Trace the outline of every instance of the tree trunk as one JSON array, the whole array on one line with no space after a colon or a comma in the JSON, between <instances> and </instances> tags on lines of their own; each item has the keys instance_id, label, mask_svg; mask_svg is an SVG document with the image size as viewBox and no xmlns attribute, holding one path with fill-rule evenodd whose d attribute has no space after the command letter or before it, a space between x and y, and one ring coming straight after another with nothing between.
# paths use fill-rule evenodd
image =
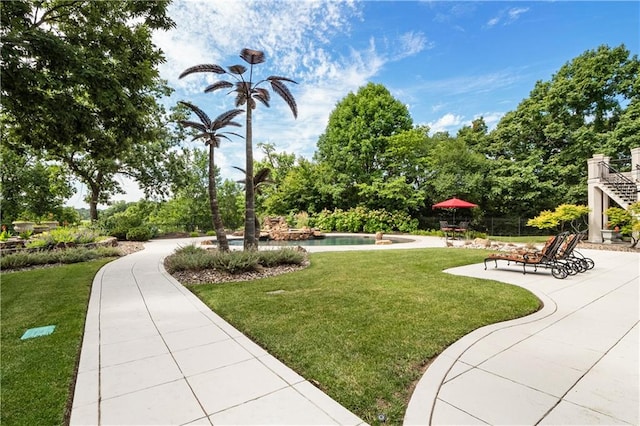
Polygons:
<instances>
[{"instance_id":1,"label":"tree trunk","mask_svg":"<svg viewBox=\"0 0 640 426\"><path fill-rule=\"evenodd\" d=\"M246 173L245 180L245 218L244 241L244 250L257 250L258 246L255 234L255 189L253 183L253 163L252 140L252 110L249 102L247 102L246 115L246 165L245 169Z\"/></svg>"},{"instance_id":2,"label":"tree trunk","mask_svg":"<svg viewBox=\"0 0 640 426\"><path fill-rule=\"evenodd\" d=\"M223 222L220 215L217 197L217 191L215 177L214 150L213 144L209 144L209 166L208 181L209 199L213 225L215 230L218 248L219 250L224 252L229 251L229 244L226 235Z\"/></svg>"},{"instance_id":3,"label":"tree trunk","mask_svg":"<svg viewBox=\"0 0 640 426\"><path fill-rule=\"evenodd\" d=\"M89 205L90 209L90 218L91 222L95 222L98 220L97 203L98 205L97 196L92 192L90 201Z\"/></svg>"},{"instance_id":4,"label":"tree trunk","mask_svg":"<svg viewBox=\"0 0 640 426\"><path fill-rule=\"evenodd\" d=\"M91 190L91 194L89 203L90 209L90 218L91 222L96 222L98 219L98 212L97 207L99 199L100 191L100 186L98 182L96 182L100 177L101 179L101 174L99 173L95 181L88 180L88 183Z\"/></svg>"}]
</instances>

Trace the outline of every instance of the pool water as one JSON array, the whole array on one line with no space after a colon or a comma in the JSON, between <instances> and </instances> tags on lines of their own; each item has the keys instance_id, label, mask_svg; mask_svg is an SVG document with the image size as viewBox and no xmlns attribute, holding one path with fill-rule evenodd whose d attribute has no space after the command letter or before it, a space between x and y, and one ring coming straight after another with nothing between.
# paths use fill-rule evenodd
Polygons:
<instances>
[{"instance_id":1,"label":"pool water","mask_svg":"<svg viewBox=\"0 0 640 426\"><path fill-rule=\"evenodd\" d=\"M328 246L351 245L375 245L375 236L343 236L329 235L319 239L312 239L296 241L276 241L272 240L264 241L259 241L259 246ZM409 242L413 240L404 238L388 237L385 236L384 239L392 241L394 243L400 243ZM243 245L243 239L235 239L229 240L229 244L233 246L239 246Z\"/></svg>"}]
</instances>

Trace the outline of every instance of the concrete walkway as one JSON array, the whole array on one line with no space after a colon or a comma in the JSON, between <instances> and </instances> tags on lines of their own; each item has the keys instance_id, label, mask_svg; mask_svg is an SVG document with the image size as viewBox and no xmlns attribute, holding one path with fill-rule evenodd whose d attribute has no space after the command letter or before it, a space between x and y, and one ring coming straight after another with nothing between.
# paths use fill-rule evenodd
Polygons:
<instances>
[{"instance_id":1,"label":"concrete walkway","mask_svg":"<svg viewBox=\"0 0 640 426\"><path fill-rule=\"evenodd\" d=\"M492 262L486 272L482 264L451 269L449 273L473 277L488 278L521 286L533 292L544 302L544 308L531 316L482 328L467 335L445 350L429 367L414 392L404 419L404 425L485 424L531 425L546 424L581 424L640 425L639 317L640 256L636 253L584 250L585 254L595 260L596 266L593 270L561 280L554 279L546 269L523 276L520 267L506 266L506 262L499 262L496 270Z\"/></svg>"},{"instance_id":2,"label":"concrete walkway","mask_svg":"<svg viewBox=\"0 0 640 426\"><path fill-rule=\"evenodd\" d=\"M101 269L93 282L71 417L71 425L244 425L359 425L361 420L240 333L214 313L196 297L165 272L160 261L180 244L191 244L193 240L161 240L148 243L143 251L118 259Z\"/></svg>"}]
</instances>

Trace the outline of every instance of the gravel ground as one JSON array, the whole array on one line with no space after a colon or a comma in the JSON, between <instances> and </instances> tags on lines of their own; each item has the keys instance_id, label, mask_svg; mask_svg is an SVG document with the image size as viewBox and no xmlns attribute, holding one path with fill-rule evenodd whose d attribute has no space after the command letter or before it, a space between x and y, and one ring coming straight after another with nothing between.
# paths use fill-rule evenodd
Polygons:
<instances>
[{"instance_id":1,"label":"gravel ground","mask_svg":"<svg viewBox=\"0 0 640 426\"><path fill-rule=\"evenodd\" d=\"M235 274L231 274L226 272L214 270L192 271L181 271L173 273L172 276L181 283L187 285L211 283L221 284L219 283L248 281L275 276L303 269L309 265L309 261L305 261L302 265L280 265L275 267L263 268L257 271Z\"/></svg>"}]
</instances>

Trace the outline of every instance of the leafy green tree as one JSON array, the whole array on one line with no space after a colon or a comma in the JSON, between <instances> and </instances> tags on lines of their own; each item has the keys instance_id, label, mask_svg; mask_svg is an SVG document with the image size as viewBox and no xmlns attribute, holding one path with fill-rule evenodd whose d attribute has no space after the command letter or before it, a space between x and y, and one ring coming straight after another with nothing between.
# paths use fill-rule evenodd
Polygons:
<instances>
[{"instance_id":1,"label":"leafy green tree","mask_svg":"<svg viewBox=\"0 0 640 426\"><path fill-rule=\"evenodd\" d=\"M629 150L639 141L636 134L640 88L640 64L637 55L631 55L624 45L613 48L603 45L596 49L587 51L564 65L546 82L539 81L531 92L529 97L521 102L515 111L507 113L490 136L491 142L482 152L491 158L523 165L522 175L533 172L534 180L545 184L533 186L533 190L543 189L549 191L537 202L529 206L535 211L551 208L559 200L569 203L586 203L586 160L596 153L603 153L615 159L629 156ZM525 194L531 199L531 194Z\"/></svg>"},{"instance_id":2,"label":"leafy green tree","mask_svg":"<svg viewBox=\"0 0 640 426\"><path fill-rule=\"evenodd\" d=\"M198 107L188 102L179 102L196 114L200 121L199 123L185 120L181 120L180 124L184 126L196 129L199 133L195 135L194 139L204 139L209 148L208 163L208 193L211 212L213 223L217 238L218 248L222 251L228 251L229 247L223 222L219 212L215 174L216 174L214 149L220 146L221 139L229 139L228 134L241 136L231 132L221 132L223 128L230 126L241 127L238 123L232 120L244 111L240 109L234 109L223 113L213 120L210 119L207 114Z\"/></svg>"},{"instance_id":3,"label":"leafy green tree","mask_svg":"<svg viewBox=\"0 0 640 426\"><path fill-rule=\"evenodd\" d=\"M254 175L252 112L256 107L258 101L267 107L270 107L270 92L259 85L265 82L270 83L272 90L280 96L287 104L296 118L297 116L297 105L295 99L285 83L296 83L295 81L285 77L277 76L270 76L265 79L254 82L253 78L253 66L265 62L264 52L245 48L241 51L240 56L249 66L249 75L247 80L244 76L248 69L243 65L232 65L226 70L217 64L203 64L188 68L181 74L180 79L192 73L205 72L212 72L216 74L228 74L235 82L223 80L215 82L206 88L204 92L211 92L222 89L235 88L231 91L236 94L235 107L246 105L245 144L246 165L245 170L245 219L244 246L245 250L257 250L257 242L255 224L255 197L253 181Z\"/></svg>"},{"instance_id":4,"label":"leafy green tree","mask_svg":"<svg viewBox=\"0 0 640 426\"><path fill-rule=\"evenodd\" d=\"M156 97L168 94L169 90L159 78L157 67L164 59L151 40L152 30L169 30L174 24L166 14L168 0L148 2L117 0L108 2L56 0L49 1L17 0L0 4L0 35L2 42L0 67L3 76L1 101L3 123L13 128L16 137L10 141L20 147L27 146L42 153L41 157L64 164L90 188L90 210L93 221L97 218L97 204L120 190L115 177L118 172L141 178L140 184L151 192L160 180L149 181L157 158L140 154L140 147L157 142L163 130L158 124L162 109L156 101ZM154 148L155 153L167 151Z\"/></svg>"},{"instance_id":5,"label":"leafy green tree","mask_svg":"<svg viewBox=\"0 0 640 426\"><path fill-rule=\"evenodd\" d=\"M432 146L428 156L429 181L425 185L430 197L430 205L455 196L473 202L479 202L485 186L485 176L487 165L485 157L469 148L463 138L453 138L447 133L436 133L432 138Z\"/></svg>"},{"instance_id":6,"label":"leafy green tree","mask_svg":"<svg viewBox=\"0 0 640 426\"><path fill-rule=\"evenodd\" d=\"M275 215L286 215L303 211L311 213L317 213L325 209L334 209L334 199L338 197L341 190L336 187L332 181L332 171L328 165L315 163L304 158L298 158L297 162L277 184L272 187L264 201L264 206L267 213Z\"/></svg>"},{"instance_id":7,"label":"leafy green tree","mask_svg":"<svg viewBox=\"0 0 640 426\"><path fill-rule=\"evenodd\" d=\"M428 127L419 126L410 130L400 132L388 137L386 149L380 154L381 173L373 175L370 183L361 183L357 184L362 205L374 210L381 209L391 212L400 211L413 214L417 214L424 209L426 196L425 188L429 178L428 159L431 142L428 136Z\"/></svg>"},{"instance_id":8,"label":"leafy green tree","mask_svg":"<svg viewBox=\"0 0 640 426\"><path fill-rule=\"evenodd\" d=\"M240 229L244 222L243 218L244 212L243 192L241 186L237 183L229 179L225 179L219 189L218 194L220 213L225 224L231 229Z\"/></svg>"},{"instance_id":9,"label":"leafy green tree","mask_svg":"<svg viewBox=\"0 0 640 426\"><path fill-rule=\"evenodd\" d=\"M581 232L587 224L587 216L589 212L589 208L582 205L563 204L556 207L554 211L547 210L543 211L537 216L528 220L527 225L543 229L555 229L562 232L570 228L571 232Z\"/></svg>"},{"instance_id":10,"label":"leafy green tree","mask_svg":"<svg viewBox=\"0 0 640 426\"><path fill-rule=\"evenodd\" d=\"M69 183L68 174L64 168L58 165L39 161L36 157L25 152L20 154L12 150L9 145L3 144L0 147L0 203L2 207L0 211L2 224L9 224L19 218L28 218L36 220L47 218L51 214L55 219L62 220L63 202L73 194L73 189Z\"/></svg>"},{"instance_id":11,"label":"leafy green tree","mask_svg":"<svg viewBox=\"0 0 640 426\"><path fill-rule=\"evenodd\" d=\"M202 230L211 230L213 222L208 194L209 171L208 166L209 159L207 150L182 148L184 149L174 152L170 164L170 185L173 198L166 203L167 214L153 220L162 225L161 228L168 230L183 230L192 231L198 228ZM219 180L219 170L215 168L216 180Z\"/></svg>"},{"instance_id":12,"label":"leafy green tree","mask_svg":"<svg viewBox=\"0 0 640 426\"><path fill-rule=\"evenodd\" d=\"M345 208L353 207L362 201L356 184L372 185L374 178L380 178L385 172L382 158L389 144L389 137L412 129L412 120L406 106L394 98L383 85L369 83L355 93L350 93L338 103L330 115L326 130L319 138L315 158L318 162L328 165L334 172L332 178L335 190L334 200L336 207Z\"/></svg>"}]
</instances>

